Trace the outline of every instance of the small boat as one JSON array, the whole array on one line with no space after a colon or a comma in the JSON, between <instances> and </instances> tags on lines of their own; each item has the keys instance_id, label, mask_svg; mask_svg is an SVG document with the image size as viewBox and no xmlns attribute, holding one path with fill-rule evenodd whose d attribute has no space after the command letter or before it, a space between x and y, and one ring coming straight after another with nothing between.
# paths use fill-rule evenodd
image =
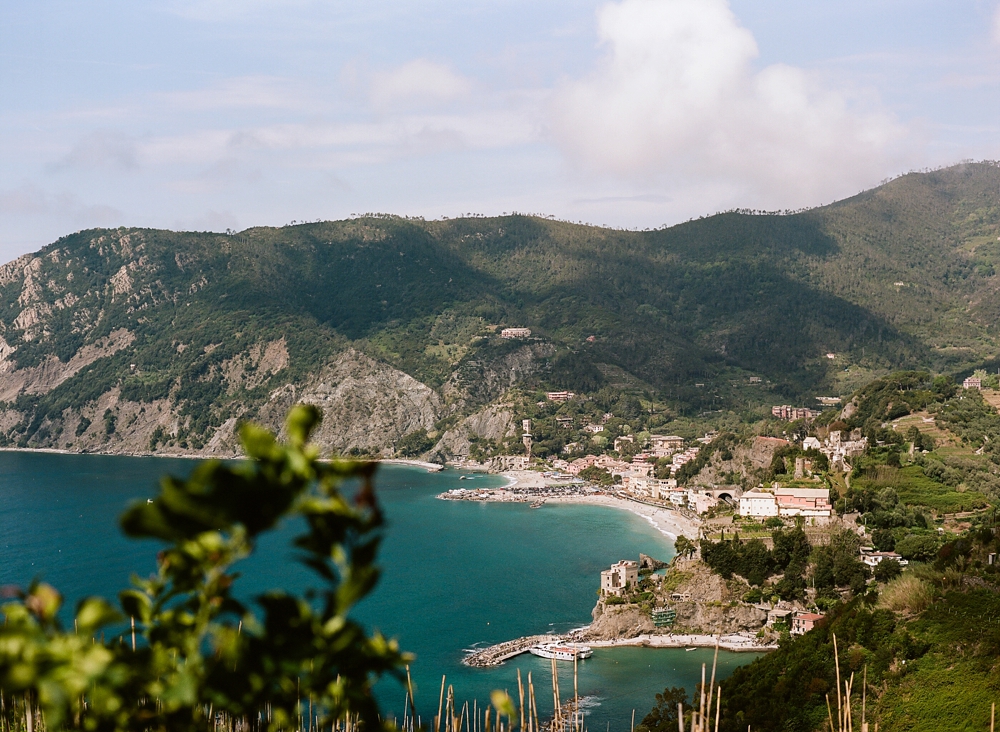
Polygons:
<instances>
[{"instance_id":1,"label":"small boat","mask_svg":"<svg viewBox=\"0 0 1000 732\"><path fill-rule=\"evenodd\" d=\"M465 475L459 476L459 480L472 480L474 476Z\"/></svg>"},{"instance_id":2,"label":"small boat","mask_svg":"<svg viewBox=\"0 0 1000 732\"><path fill-rule=\"evenodd\" d=\"M545 502L540 500L539 500L530 504L530 508L534 509L539 508L543 506Z\"/></svg>"},{"instance_id":3,"label":"small boat","mask_svg":"<svg viewBox=\"0 0 1000 732\"><path fill-rule=\"evenodd\" d=\"M696 647L688 647L684 649L686 652L695 651L696 649Z\"/></svg>"},{"instance_id":4,"label":"small boat","mask_svg":"<svg viewBox=\"0 0 1000 732\"><path fill-rule=\"evenodd\" d=\"M530 653L540 657L564 661L582 660L590 657L594 654L590 646L573 644L545 643L528 648Z\"/></svg>"}]
</instances>

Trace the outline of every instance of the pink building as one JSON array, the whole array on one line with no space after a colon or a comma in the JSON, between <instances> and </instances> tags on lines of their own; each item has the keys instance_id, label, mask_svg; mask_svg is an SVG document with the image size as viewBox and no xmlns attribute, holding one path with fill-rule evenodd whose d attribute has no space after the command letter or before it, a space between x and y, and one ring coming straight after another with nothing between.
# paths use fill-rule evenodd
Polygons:
<instances>
[{"instance_id":1,"label":"pink building","mask_svg":"<svg viewBox=\"0 0 1000 732\"><path fill-rule=\"evenodd\" d=\"M798 516L828 519L831 515L832 509L829 498L829 488L788 488L775 485L774 492L780 516Z\"/></svg>"},{"instance_id":2,"label":"pink building","mask_svg":"<svg viewBox=\"0 0 1000 732\"><path fill-rule=\"evenodd\" d=\"M825 615L814 613L800 612L796 612L792 620L791 634L801 635L813 629L819 621L823 619Z\"/></svg>"}]
</instances>

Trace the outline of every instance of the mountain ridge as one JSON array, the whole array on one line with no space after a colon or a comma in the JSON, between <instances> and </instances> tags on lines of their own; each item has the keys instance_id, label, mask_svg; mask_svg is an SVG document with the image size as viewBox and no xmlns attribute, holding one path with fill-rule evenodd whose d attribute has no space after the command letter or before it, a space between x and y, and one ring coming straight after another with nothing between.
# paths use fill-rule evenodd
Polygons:
<instances>
[{"instance_id":1,"label":"mountain ridge","mask_svg":"<svg viewBox=\"0 0 1000 732\"><path fill-rule=\"evenodd\" d=\"M231 432L242 419L269 419L272 403L285 402L290 388L330 406L328 418L342 424L352 409L380 422L368 441L351 425L324 438L328 448L388 453L407 432L424 429L437 439L485 409L500 414L508 391L622 389L682 414L722 408L751 413L783 400L809 400L822 393L847 394L874 374L912 366L956 373L993 360L1000 349L1000 194L1000 167L982 162L906 176L829 206L786 215L725 213L650 232L619 231L519 215L425 221L385 215L221 234L126 228L79 231L0 267L0 437L5 445L134 452L207 451L222 454L232 448ZM528 325L532 339L508 341L496 336L501 325ZM419 393L418 420L405 417L407 400ZM466 444L468 435L451 434L441 448ZM762 387L748 388L750 375L761 377ZM501 428L487 420L494 440ZM362 408L369 398L379 409Z\"/></svg>"}]
</instances>

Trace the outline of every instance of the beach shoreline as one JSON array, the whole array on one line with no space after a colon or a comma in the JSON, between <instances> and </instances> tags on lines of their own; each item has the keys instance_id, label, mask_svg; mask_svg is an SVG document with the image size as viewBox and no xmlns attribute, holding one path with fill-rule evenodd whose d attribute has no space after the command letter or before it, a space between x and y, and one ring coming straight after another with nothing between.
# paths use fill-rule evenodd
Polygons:
<instances>
[{"instance_id":1,"label":"beach shoreline","mask_svg":"<svg viewBox=\"0 0 1000 732\"><path fill-rule=\"evenodd\" d=\"M698 539L700 523L673 510L602 493L590 495L553 496L539 497L544 503L561 504L577 504L594 505L625 510L642 517L673 542L677 537L682 535L690 539ZM532 489L543 489L550 483L540 473L533 471L508 471L500 474L511 482L504 488L518 487Z\"/></svg>"}]
</instances>

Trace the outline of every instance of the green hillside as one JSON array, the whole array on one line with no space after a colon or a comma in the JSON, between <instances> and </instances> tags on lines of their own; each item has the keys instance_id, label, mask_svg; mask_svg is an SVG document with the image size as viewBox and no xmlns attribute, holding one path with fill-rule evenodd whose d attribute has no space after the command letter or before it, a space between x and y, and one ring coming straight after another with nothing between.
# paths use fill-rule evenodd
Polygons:
<instances>
[{"instance_id":1,"label":"green hillside","mask_svg":"<svg viewBox=\"0 0 1000 732\"><path fill-rule=\"evenodd\" d=\"M277 386L303 380L350 345L411 375L466 411L499 397L498 388L477 389L484 368L506 358L524 343L501 341L488 326L525 325L533 329L536 367L519 376L521 386L586 391L620 384L686 410L803 400L825 392L848 393L875 374L909 366L956 372L996 358L1000 307L995 262L1000 256L1000 167L974 163L901 178L838 204L788 216L728 212L657 231L631 233L524 216L427 221L385 216L220 234L124 229L79 231L0 270L0 328L8 354L0 386L23 420L8 430L9 440L42 442L67 408L78 408L119 386L122 399L143 403L169 398L186 420L195 447L215 426L264 402ZM122 328L135 337L128 346L90 363L54 388L4 388L4 380L26 368L68 363L85 345L99 343ZM248 349L281 340L286 356L260 379L247 376L263 362ZM245 362L239 383L223 376L242 353ZM748 388L749 374L764 378L763 387Z\"/></svg>"}]
</instances>

